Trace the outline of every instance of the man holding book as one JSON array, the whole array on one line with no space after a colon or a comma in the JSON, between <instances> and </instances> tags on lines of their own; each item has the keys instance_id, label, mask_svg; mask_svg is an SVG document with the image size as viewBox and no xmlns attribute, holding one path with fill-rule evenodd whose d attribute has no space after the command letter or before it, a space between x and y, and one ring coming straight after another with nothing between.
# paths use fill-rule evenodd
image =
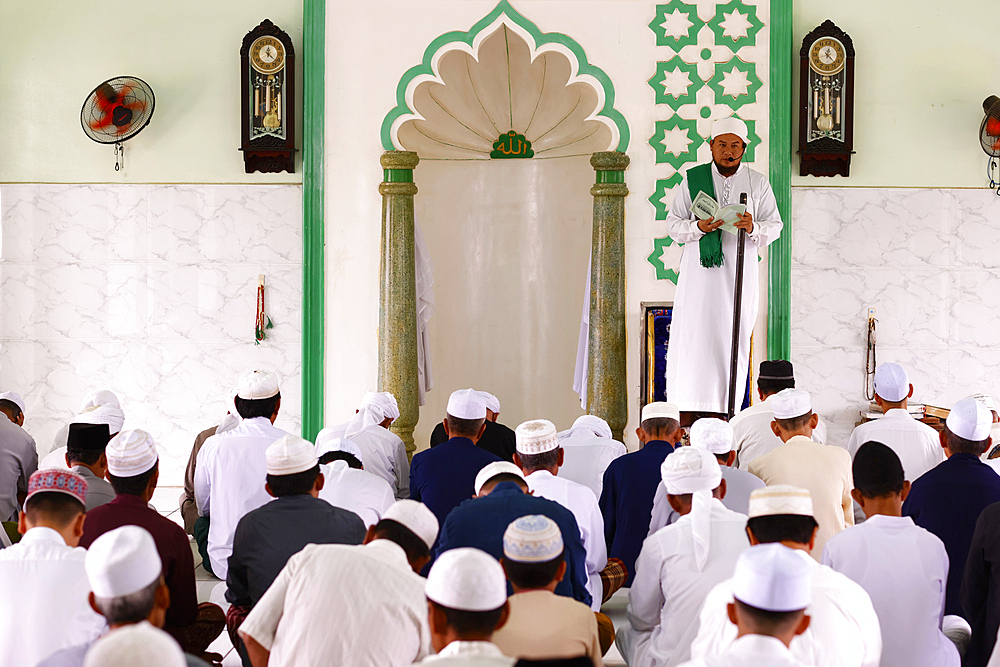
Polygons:
<instances>
[{"instance_id":1,"label":"man holding book","mask_svg":"<svg viewBox=\"0 0 1000 667\"><path fill-rule=\"evenodd\" d=\"M782 226L774 195L766 177L741 163L750 137L746 123L735 116L716 120L713 125L711 142L712 162L691 167L677 189L667 220L668 233L674 241L684 244L674 305L670 344L667 355L667 400L681 408L682 425L689 425L698 416L723 414L727 411L739 229L745 229L743 291L741 306L737 384L737 402L741 398L747 384L751 332L758 313L759 296L757 252L779 237Z\"/></svg>"}]
</instances>

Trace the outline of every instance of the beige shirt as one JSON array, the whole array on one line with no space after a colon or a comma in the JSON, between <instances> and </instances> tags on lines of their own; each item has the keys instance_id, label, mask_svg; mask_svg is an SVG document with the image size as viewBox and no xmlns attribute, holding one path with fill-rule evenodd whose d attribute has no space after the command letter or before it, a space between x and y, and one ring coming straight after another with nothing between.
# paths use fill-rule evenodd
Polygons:
<instances>
[{"instance_id":1,"label":"beige shirt","mask_svg":"<svg viewBox=\"0 0 1000 667\"><path fill-rule=\"evenodd\" d=\"M584 655L591 659L596 667L601 667L602 663L596 616L587 606L575 600L544 590L530 590L517 593L509 598L510 614L508 621L493 635L492 641L506 655L518 658L535 659L556 659L576 657Z\"/></svg>"},{"instance_id":2,"label":"beige shirt","mask_svg":"<svg viewBox=\"0 0 1000 667\"><path fill-rule=\"evenodd\" d=\"M817 561L821 558L825 544L832 537L845 528L854 525L851 491L853 487L851 456L846 450L835 446L821 445L804 436L794 436L778 448L755 459L749 466L749 471L763 480L767 485L784 484L806 488L811 494L813 505L813 515L819 525L815 545L811 553Z\"/></svg>"}]
</instances>

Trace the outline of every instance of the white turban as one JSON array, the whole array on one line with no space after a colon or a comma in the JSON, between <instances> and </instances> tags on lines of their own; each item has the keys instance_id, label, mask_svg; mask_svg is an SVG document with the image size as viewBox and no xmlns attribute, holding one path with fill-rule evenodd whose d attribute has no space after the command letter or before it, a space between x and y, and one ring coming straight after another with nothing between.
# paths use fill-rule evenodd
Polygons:
<instances>
[{"instance_id":1,"label":"white turban","mask_svg":"<svg viewBox=\"0 0 1000 667\"><path fill-rule=\"evenodd\" d=\"M558 434L558 438L561 440L569 438L587 436L592 435L600 438L611 439L612 435L610 427L606 421L599 417L591 415L583 415L575 420L571 428Z\"/></svg>"},{"instance_id":2,"label":"white turban","mask_svg":"<svg viewBox=\"0 0 1000 667\"><path fill-rule=\"evenodd\" d=\"M109 403L108 404L95 407L81 414L74 418L72 423L81 424L107 424L111 435L121 432L124 422L124 414L121 409Z\"/></svg>"},{"instance_id":3,"label":"white turban","mask_svg":"<svg viewBox=\"0 0 1000 667\"><path fill-rule=\"evenodd\" d=\"M400 415L397 401L390 392L365 392L356 415L348 423L343 437L349 439L371 425L381 424L385 419L398 419Z\"/></svg>"},{"instance_id":4,"label":"white turban","mask_svg":"<svg viewBox=\"0 0 1000 667\"><path fill-rule=\"evenodd\" d=\"M700 418L693 424L690 434L690 442L693 447L706 450L713 454L724 455L732 451L734 439L734 433L732 427L725 421L715 418Z\"/></svg>"},{"instance_id":5,"label":"white turban","mask_svg":"<svg viewBox=\"0 0 1000 667\"><path fill-rule=\"evenodd\" d=\"M667 493L671 495L692 495L692 507L690 516L696 561L699 571L703 570L707 560L710 544L712 491L720 485L722 478L721 469L714 455L705 450L692 447L679 447L665 459L661 466L661 474Z\"/></svg>"},{"instance_id":6,"label":"white turban","mask_svg":"<svg viewBox=\"0 0 1000 667\"><path fill-rule=\"evenodd\" d=\"M499 414L501 407L499 399L494 395L488 392L482 391L477 391L477 392L483 400L486 408L496 414Z\"/></svg>"},{"instance_id":7,"label":"white turban","mask_svg":"<svg viewBox=\"0 0 1000 667\"><path fill-rule=\"evenodd\" d=\"M352 441L338 436L336 428L326 427L317 434L316 441L316 454L319 459L326 453L339 451L351 454L360 462L364 465L360 448Z\"/></svg>"},{"instance_id":8,"label":"white turban","mask_svg":"<svg viewBox=\"0 0 1000 667\"><path fill-rule=\"evenodd\" d=\"M119 409L121 408L120 403L116 395L112 392L108 390L98 390L93 392L83 399L79 412L82 414L91 411L100 406L109 405Z\"/></svg>"}]
</instances>

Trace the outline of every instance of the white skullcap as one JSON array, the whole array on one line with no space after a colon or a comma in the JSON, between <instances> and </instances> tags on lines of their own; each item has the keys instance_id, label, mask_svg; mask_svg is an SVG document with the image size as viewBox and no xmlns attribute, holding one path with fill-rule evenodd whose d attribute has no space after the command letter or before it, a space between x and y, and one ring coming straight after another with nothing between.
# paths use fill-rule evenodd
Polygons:
<instances>
[{"instance_id":1,"label":"white skullcap","mask_svg":"<svg viewBox=\"0 0 1000 667\"><path fill-rule=\"evenodd\" d=\"M544 419L525 421L515 428L516 450L519 454L529 455L542 454L559 448L559 442L556 429L553 423Z\"/></svg>"},{"instance_id":2,"label":"white skullcap","mask_svg":"<svg viewBox=\"0 0 1000 667\"><path fill-rule=\"evenodd\" d=\"M733 134L739 137L745 144L749 144L749 132L746 123L742 120L734 116L718 119L713 123L711 135L711 140L719 136L725 134Z\"/></svg>"},{"instance_id":3,"label":"white skullcap","mask_svg":"<svg viewBox=\"0 0 1000 667\"><path fill-rule=\"evenodd\" d=\"M472 388L463 390L457 390L450 395L446 410L447 414L457 419L474 420L485 419L486 415L486 406L481 394Z\"/></svg>"},{"instance_id":4,"label":"white skullcap","mask_svg":"<svg viewBox=\"0 0 1000 667\"><path fill-rule=\"evenodd\" d=\"M503 606L507 599L506 576L499 562L486 552L470 547L463 547L449 550L440 555L430 569L425 587L425 594L428 599L442 606L452 609L466 611L493 611Z\"/></svg>"},{"instance_id":5,"label":"white skullcap","mask_svg":"<svg viewBox=\"0 0 1000 667\"><path fill-rule=\"evenodd\" d=\"M113 630L95 642L87 652L84 662L84 667L119 667L125 665L129 667L186 667L187 661L183 651L177 642L166 632L153 626L147 620L140 623L125 625Z\"/></svg>"},{"instance_id":6,"label":"white skullcap","mask_svg":"<svg viewBox=\"0 0 1000 667\"><path fill-rule=\"evenodd\" d=\"M150 434L142 430L136 429L123 431L110 440L105 450L108 464L108 472L117 477L133 477L151 470L158 460L155 442Z\"/></svg>"},{"instance_id":7,"label":"white skullcap","mask_svg":"<svg viewBox=\"0 0 1000 667\"><path fill-rule=\"evenodd\" d=\"M424 504L415 500L403 499L395 502L388 508L381 518L395 521L401 524L413 532L427 545L428 549L432 549L439 530L439 523L433 512Z\"/></svg>"},{"instance_id":8,"label":"white skullcap","mask_svg":"<svg viewBox=\"0 0 1000 667\"><path fill-rule=\"evenodd\" d=\"M813 504L810 493L807 489L786 485L774 485L751 491L749 503L748 517L752 518L761 516L782 515L790 515L813 516Z\"/></svg>"},{"instance_id":9,"label":"white skullcap","mask_svg":"<svg viewBox=\"0 0 1000 667\"><path fill-rule=\"evenodd\" d=\"M884 400L895 403L907 398L909 394L909 383L907 373L900 365L893 363L884 363L876 369L874 380L875 393Z\"/></svg>"},{"instance_id":10,"label":"white skullcap","mask_svg":"<svg viewBox=\"0 0 1000 667\"><path fill-rule=\"evenodd\" d=\"M711 523L711 507L712 491L720 485L722 478L721 469L714 455L707 450L690 447L679 447L666 457L661 465L661 476L668 495L692 494L692 507L690 516L696 561L699 571L703 569L707 561L710 545Z\"/></svg>"},{"instance_id":11,"label":"white skullcap","mask_svg":"<svg viewBox=\"0 0 1000 667\"><path fill-rule=\"evenodd\" d=\"M338 431L330 427L326 427L317 434L316 441L316 454L317 458L321 458L325 453L340 451L351 454L360 462L364 465L360 448L352 441L337 435Z\"/></svg>"},{"instance_id":12,"label":"white skullcap","mask_svg":"<svg viewBox=\"0 0 1000 667\"><path fill-rule=\"evenodd\" d=\"M734 598L751 607L772 612L787 612L805 609L811 602L811 567L804 554L778 543L754 545L739 554L732 580L732 591Z\"/></svg>"},{"instance_id":13,"label":"white skullcap","mask_svg":"<svg viewBox=\"0 0 1000 667\"><path fill-rule=\"evenodd\" d=\"M23 398L19 393L12 391L0 393L0 400L6 400L15 404L23 414L25 411L25 404Z\"/></svg>"},{"instance_id":14,"label":"white skullcap","mask_svg":"<svg viewBox=\"0 0 1000 667\"><path fill-rule=\"evenodd\" d=\"M369 391L364 394L359 405L357 414L348 422L342 436L349 439L366 429L375 425L381 425L386 419L395 420L400 417L398 404L393 394L389 392L375 392Z\"/></svg>"},{"instance_id":15,"label":"white skullcap","mask_svg":"<svg viewBox=\"0 0 1000 667\"><path fill-rule=\"evenodd\" d=\"M277 374L267 369L254 369L246 372L239 377L237 385L237 396L244 400L261 400L271 398L280 392Z\"/></svg>"},{"instance_id":16,"label":"white skullcap","mask_svg":"<svg viewBox=\"0 0 1000 667\"><path fill-rule=\"evenodd\" d=\"M501 406L498 398L494 395L488 392L482 391L478 391L485 405L486 409L496 414L499 414Z\"/></svg>"},{"instance_id":17,"label":"white skullcap","mask_svg":"<svg viewBox=\"0 0 1000 667\"><path fill-rule=\"evenodd\" d=\"M558 437L561 441L567 438L589 435L593 435L600 438L612 439L612 432L607 422L603 419L593 415L584 415L577 418L570 429L558 433Z\"/></svg>"},{"instance_id":18,"label":"white skullcap","mask_svg":"<svg viewBox=\"0 0 1000 667\"><path fill-rule=\"evenodd\" d=\"M100 406L110 406L121 409L120 401L114 393L108 390L98 390L91 393L84 398L78 413L85 413L91 411Z\"/></svg>"},{"instance_id":19,"label":"white skullcap","mask_svg":"<svg viewBox=\"0 0 1000 667\"><path fill-rule=\"evenodd\" d=\"M304 472L317 466L318 462L315 445L304 439L291 434L285 434L266 449L266 471L268 475L283 476Z\"/></svg>"},{"instance_id":20,"label":"white skullcap","mask_svg":"<svg viewBox=\"0 0 1000 667\"><path fill-rule=\"evenodd\" d=\"M146 529L134 525L125 525L105 533L96 538L87 550L85 560L85 569L90 586L96 597L114 598L139 592L159 580L162 573L162 564L153 537Z\"/></svg>"},{"instance_id":21,"label":"white skullcap","mask_svg":"<svg viewBox=\"0 0 1000 667\"><path fill-rule=\"evenodd\" d=\"M786 388L774 395L770 402L771 403L774 419L793 419L811 413L812 411L810 394L805 390L793 388Z\"/></svg>"},{"instance_id":22,"label":"white skullcap","mask_svg":"<svg viewBox=\"0 0 1000 667\"><path fill-rule=\"evenodd\" d=\"M479 495L483 486L491 479L496 476L502 474L509 474L517 476L524 480L524 475L521 469L513 463L506 461L495 461L483 467L476 476L474 483L475 495Z\"/></svg>"},{"instance_id":23,"label":"white skullcap","mask_svg":"<svg viewBox=\"0 0 1000 667\"><path fill-rule=\"evenodd\" d=\"M995 404L993 398L989 394L983 393L978 393L973 395L973 398L980 402L988 409L995 412L996 410ZM1 399L4 395L0 395Z\"/></svg>"},{"instance_id":24,"label":"white skullcap","mask_svg":"<svg viewBox=\"0 0 1000 667\"><path fill-rule=\"evenodd\" d=\"M732 451L734 439L734 433L730 424L718 418L700 418L692 426L690 432L690 443L692 447L706 450L714 454L723 455Z\"/></svg>"},{"instance_id":25,"label":"white skullcap","mask_svg":"<svg viewBox=\"0 0 1000 667\"><path fill-rule=\"evenodd\" d=\"M668 418L676 421L680 421L680 412L677 406L671 403L665 402L652 402L643 407L641 414L640 424L648 419L659 418Z\"/></svg>"},{"instance_id":26,"label":"white skullcap","mask_svg":"<svg viewBox=\"0 0 1000 667\"><path fill-rule=\"evenodd\" d=\"M507 526L503 536L503 554L509 560L526 563L541 563L550 561L562 554L564 546L562 536L558 525L547 517L540 515L529 515L518 518Z\"/></svg>"},{"instance_id":27,"label":"white skullcap","mask_svg":"<svg viewBox=\"0 0 1000 667\"><path fill-rule=\"evenodd\" d=\"M96 407L75 417L72 422L78 424L107 424L112 435L121 432L124 424L124 414L122 410L110 404Z\"/></svg>"},{"instance_id":28,"label":"white skullcap","mask_svg":"<svg viewBox=\"0 0 1000 667\"><path fill-rule=\"evenodd\" d=\"M992 413L986 406L972 397L967 397L955 403L946 419L946 426L953 434L970 441L977 442L985 440L990 434L992 423Z\"/></svg>"}]
</instances>

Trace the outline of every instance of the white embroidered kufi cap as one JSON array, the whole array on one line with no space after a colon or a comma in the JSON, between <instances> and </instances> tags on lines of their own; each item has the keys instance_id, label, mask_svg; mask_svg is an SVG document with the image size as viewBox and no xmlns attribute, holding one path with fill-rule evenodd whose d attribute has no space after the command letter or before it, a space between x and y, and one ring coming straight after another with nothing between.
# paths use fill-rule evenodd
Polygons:
<instances>
[{"instance_id":1,"label":"white embroidered kufi cap","mask_svg":"<svg viewBox=\"0 0 1000 667\"><path fill-rule=\"evenodd\" d=\"M307 440L291 434L286 434L269 446L265 452L266 462L266 471L268 475L281 476L296 474L312 469L318 465L315 445Z\"/></svg>"},{"instance_id":2,"label":"white embroidered kufi cap","mask_svg":"<svg viewBox=\"0 0 1000 667\"><path fill-rule=\"evenodd\" d=\"M899 364L891 363L884 363L876 369L874 380L875 393L885 400L891 402L898 402L908 397L909 393L909 380L906 372Z\"/></svg>"},{"instance_id":3,"label":"white embroidered kufi cap","mask_svg":"<svg viewBox=\"0 0 1000 667\"><path fill-rule=\"evenodd\" d=\"M87 652L84 662L84 667L106 667L113 666L144 667L186 667L187 663L184 653L179 644L166 632L153 626L147 620L140 623L126 625L113 630L96 641Z\"/></svg>"},{"instance_id":4,"label":"white embroidered kufi cap","mask_svg":"<svg viewBox=\"0 0 1000 667\"><path fill-rule=\"evenodd\" d=\"M265 369L254 369L246 372L239 377L237 387L237 396L244 400L261 400L275 397L279 392L279 384L277 375L272 371Z\"/></svg>"},{"instance_id":5,"label":"white embroidered kufi cap","mask_svg":"<svg viewBox=\"0 0 1000 667\"><path fill-rule=\"evenodd\" d=\"M480 493L484 485L491 479L501 474L508 474L515 475L523 480L524 476L523 472L519 467L512 463L507 461L495 461L483 467L477 475L474 481L474 489L477 496Z\"/></svg>"},{"instance_id":6,"label":"white embroidered kufi cap","mask_svg":"<svg viewBox=\"0 0 1000 667\"><path fill-rule=\"evenodd\" d=\"M672 403L664 402L652 402L642 408L640 423L652 418L668 418L676 421L680 421L680 412L678 407Z\"/></svg>"},{"instance_id":7,"label":"white embroidered kufi cap","mask_svg":"<svg viewBox=\"0 0 1000 667\"><path fill-rule=\"evenodd\" d=\"M381 519L388 519L398 522L413 532L427 545L428 549L432 548L437 537L439 529L439 522L431 510L424 504L414 500L405 499L397 501L390 506L383 515Z\"/></svg>"},{"instance_id":8,"label":"white embroidered kufi cap","mask_svg":"<svg viewBox=\"0 0 1000 667\"><path fill-rule=\"evenodd\" d=\"M507 526L503 536L503 553L506 558L513 561L527 563L541 563L550 561L562 554L564 546L559 526L549 518L541 515L529 515L518 518Z\"/></svg>"},{"instance_id":9,"label":"white embroidered kufi cap","mask_svg":"<svg viewBox=\"0 0 1000 667\"><path fill-rule=\"evenodd\" d=\"M496 414L499 414L501 406L498 398L494 395L488 392L482 391L478 391L485 405L486 409Z\"/></svg>"},{"instance_id":10,"label":"white embroidered kufi cap","mask_svg":"<svg viewBox=\"0 0 1000 667\"><path fill-rule=\"evenodd\" d=\"M738 556L732 581L732 591L734 598L751 607L772 612L787 612L805 609L811 602L811 567L807 560L808 556L778 543L769 543L749 547Z\"/></svg>"},{"instance_id":11,"label":"white embroidered kufi cap","mask_svg":"<svg viewBox=\"0 0 1000 667\"><path fill-rule=\"evenodd\" d=\"M811 399L810 394L805 390L793 388L786 388L774 395L770 400L774 418L777 419L793 419L808 414L812 412Z\"/></svg>"},{"instance_id":12,"label":"white embroidered kufi cap","mask_svg":"<svg viewBox=\"0 0 1000 667\"><path fill-rule=\"evenodd\" d=\"M474 389L457 390L450 395L446 410L447 414L457 419L472 420L486 419L486 405L480 393Z\"/></svg>"},{"instance_id":13,"label":"white embroidered kufi cap","mask_svg":"<svg viewBox=\"0 0 1000 667\"><path fill-rule=\"evenodd\" d=\"M162 573L162 564L153 537L146 529L134 525L125 525L100 535L87 550L85 560L85 569L91 589L98 598L114 598L139 592L159 580Z\"/></svg>"},{"instance_id":14,"label":"white embroidered kufi cap","mask_svg":"<svg viewBox=\"0 0 1000 667\"><path fill-rule=\"evenodd\" d=\"M706 450L714 454L724 455L732 451L734 439L734 433L732 427L726 422L717 418L700 418L692 425L690 433L690 442L692 447Z\"/></svg>"},{"instance_id":15,"label":"white embroidered kufi cap","mask_svg":"<svg viewBox=\"0 0 1000 667\"><path fill-rule=\"evenodd\" d=\"M15 404L23 414L25 411L25 404L23 398L19 393L12 391L0 393L0 400L6 400Z\"/></svg>"},{"instance_id":16,"label":"white embroidered kufi cap","mask_svg":"<svg viewBox=\"0 0 1000 667\"><path fill-rule=\"evenodd\" d=\"M506 576L499 562L486 552L470 547L463 547L449 550L440 555L431 568L425 586L425 594L428 599L440 605L451 609L474 612L495 610L503 606L507 599Z\"/></svg>"},{"instance_id":17,"label":"white embroidered kufi cap","mask_svg":"<svg viewBox=\"0 0 1000 667\"><path fill-rule=\"evenodd\" d=\"M556 429L553 423L544 419L537 419L521 423L515 430L516 446L516 451L521 454L528 455L542 454L559 448L559 442Z\"/></svg>"},{"instance_id":18,"label":"white embroidered kufi cap","mask_svg":"<svg viewBox=\"0 0 1000 667\"><path fill-rule=\"evenodd\" d=\"M749 502L748 518L752 518L761 516L782 515L790 515L813 516L813 504L810 493L807 489L786 485L774 485L752 491Z\"/></svg>"},{"instance_id":19,"label":"white embroidered kufi cap","mask_svg":"<svg viewBox=\"0 0 1000 667\"><path fill-rule=\"evenodd\" d=\"M711 133L711 140L721 135L728 134L733 134L739 137L745 144L749 144L749 134L748 127L744 121L734 116L718 119L713 123Z\"/></svg>"},{"instance_id":20,"label":"white embroidered kufi cap","mask_svg":"<svg viewBox=\"0 0 1000 667\"><path fill-rule=\"evenodd\" d=\"M110 440L105 450L108 464L108 472L117 477L133 477L151 470L158 460L155 442L150 434L140 429L122 431Z\"/></svg>"},{"instance_id":21,"label":"white embroidered kufi cap","mask_svg":"<svg viewBox=\"0 0 1000 667\"><path fill-rule=\"evenodd\" d=\"M966 397L955 403L946 419L946 427L955 435L974 442L985 440L990 434L992 423L992 413L983 403L972 397Z\"/></svg>"}]
</instances>

